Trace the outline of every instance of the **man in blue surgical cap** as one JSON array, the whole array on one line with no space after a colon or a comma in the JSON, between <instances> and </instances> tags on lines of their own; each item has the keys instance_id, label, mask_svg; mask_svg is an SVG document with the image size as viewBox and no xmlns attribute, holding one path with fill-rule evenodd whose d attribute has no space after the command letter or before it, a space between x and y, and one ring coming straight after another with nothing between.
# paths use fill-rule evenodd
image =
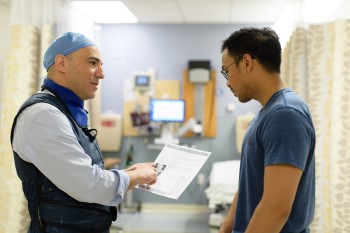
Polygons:
<instances>
[{"instance_id":1,"label":"man in blue surgical cap","mask_svg":"<svg viewBox=\"0 0 350 233\"><path fill-rule=\"evenodd\" d=\"M125 170L105 170L101 152L97 143L96 130L88 128L88 115L84 108L84 101L93 98L100 82L104 77L100 52L94 43L83 35L78 33L68 32L52 42L44 56L43 64L47 71L47 77L44 81L41 91L29 98L20 108L14 120L11 135L11 140L17 173L22 183L24 193L28 201L28 208L31 219L29 233L46 232L59 232L64 233L91 232L108 233L112 221L116 219L116 207L122 200L126 191L138 184L150 184L156 181L156 171L153 163L144 163L136 164Z\"/></svg>"}]
</instances>

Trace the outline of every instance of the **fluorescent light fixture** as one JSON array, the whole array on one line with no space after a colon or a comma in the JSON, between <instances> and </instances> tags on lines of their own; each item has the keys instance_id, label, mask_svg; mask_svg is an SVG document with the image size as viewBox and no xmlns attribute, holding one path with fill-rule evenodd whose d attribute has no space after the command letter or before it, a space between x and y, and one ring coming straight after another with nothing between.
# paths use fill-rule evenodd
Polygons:
<instances>
[{"instance_id":1,"label":"fluorescent light fixture","mask_svg":"<svg viewBox=\"0 0 350 233\"><path fill-rule=\"evenodd\" d=\"M100 24L123 23L137 23L138 21L137 19L122 2L118 1L72 1L73 5L84 14L91 18L95 22Z\"/></svg>"}]
</instances>

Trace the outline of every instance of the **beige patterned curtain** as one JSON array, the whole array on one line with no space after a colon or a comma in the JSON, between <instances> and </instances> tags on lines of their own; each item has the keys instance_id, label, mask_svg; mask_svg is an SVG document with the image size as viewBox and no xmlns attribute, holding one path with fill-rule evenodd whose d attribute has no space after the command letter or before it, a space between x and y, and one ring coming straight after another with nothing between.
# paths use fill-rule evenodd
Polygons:
<instances>
[{"instance_id":1,"label":"beige patterned curtain","mask_svg":"<svg viewBox=\"0 0 350 233\"><path fill-rule=\"evenodd\" d=\"M10 132L13 119L18 109L25 99L27 98L37 90L36 82L37 78L39 47L39 33L36 27L32 26L13 26L11 30L10 47L5 70L5 76L3 82L1 104L2 102L1 115L0 156L0 176L1 180L0 205L0 220L1 218L0 232L26 232L28 224L28 214L26 210L26 201L22 191L20 182L15 171L12 152L10 144Z\"/></svg>"},{"instance_id":2,"label":"beige patterned curtain","mask_svg":"<svg viewBox=\"0 0 350 233\"><path fill-rule=\"evenodd\" d=\"M317 139L316 150L316 205L315 218L310 232L325 233L350 232L350 142L347 137L350 129L350 21L339 20L332 23L320 25L311 25L307 29L299 28L295 30L283 53L283 66L282 71L284 79L294 90L302 95L309 104L315 126Z\"/></svg>"}]
</instances>

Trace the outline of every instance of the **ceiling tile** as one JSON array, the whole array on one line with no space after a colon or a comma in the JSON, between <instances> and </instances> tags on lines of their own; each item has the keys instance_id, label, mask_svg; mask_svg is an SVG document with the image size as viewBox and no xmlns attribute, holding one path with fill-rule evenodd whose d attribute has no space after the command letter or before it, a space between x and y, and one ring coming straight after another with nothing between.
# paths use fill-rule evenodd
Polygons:
<instances>
[{"instance_id":1,"label":"ceiling tile","mask_svg":"<svg viewBox=\"0 0 350 233\"><path fill-rule=\"evenodd\" d=\"M135 15L141 23L247 23L257 24L262 23L273 23L278 19L286 4L292 0L121 0Z\"/></svg>"},{"instance_id":2,"label":"ceiling tile","mask_svg":"<svg viewBox=\"0 0 350 233\"><path fill-rule=\"evenodd\" d=\"M272 23L276 21L280 15L284 7L289 0L267 0L269 1L253 0L246 1L238 0L232 0L231 11L231 22L236 23Z\"/></svg>"},{"instance_id":3,"label":"ceiling tile","mask_svg":"<svg viewBox=\"0 0 350 233\"><path fill-rule=\"evenodd\" d=\"M185 22L190 23L230 23L230 8L231 4L230 1L206 1L200 2L192 0L193 1L178 1L179 3L180 9L183 15Z\"/></svg>"},{"instance_id":4,"label":"ceiling tile","mask_svg":"<svg viewBox=\"0 0 350 233\"><path fill-rule=\"evenodd\" d=\"M138 19L140 23L182 23L184 19L183 18L176 2L177 1L171 0L128 0L123 2L129 9Z\"/></svg>"}]
</instances>

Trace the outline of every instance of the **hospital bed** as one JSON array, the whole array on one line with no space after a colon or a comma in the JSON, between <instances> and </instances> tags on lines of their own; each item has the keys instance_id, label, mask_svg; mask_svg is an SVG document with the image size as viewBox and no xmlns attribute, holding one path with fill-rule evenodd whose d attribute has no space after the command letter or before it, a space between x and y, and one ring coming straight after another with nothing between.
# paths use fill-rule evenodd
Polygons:
<instances>
[{"instance_id":1,"label":"hospital bed","mask_svg":"<svg viewBox=\"0 0 350 233\"><path fill-rule=\"evenodd\" d=\"M217 162L213 164L209 179L209 187L205 191L206 195L208 199L208 205L211 212L209 219L209 226L219 228L223 221L229 209L235 194L238 188L238 182L240 162L239 160L230 160L226 161Z\"/></svg>"}]
</instances>

